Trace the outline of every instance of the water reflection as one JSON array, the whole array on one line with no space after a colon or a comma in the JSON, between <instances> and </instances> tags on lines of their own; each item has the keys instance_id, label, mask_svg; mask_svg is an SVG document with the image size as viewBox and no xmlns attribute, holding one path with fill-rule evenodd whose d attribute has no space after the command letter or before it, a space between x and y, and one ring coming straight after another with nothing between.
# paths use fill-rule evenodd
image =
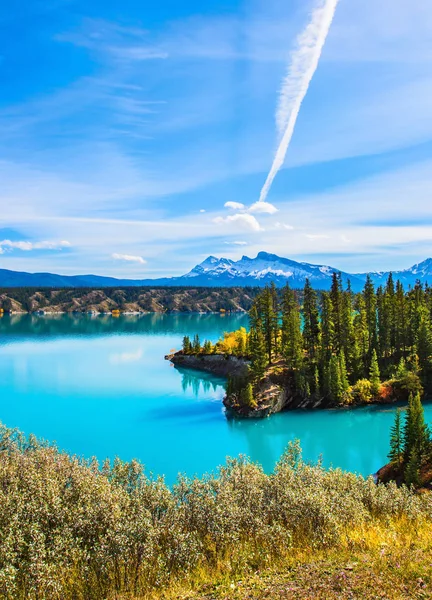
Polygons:
<instances>
[{"instance_id":1,"label":"water reflection","mask_svg":"<svg viewBox=\"0 0 432 600\"><path fill-rule=\"evenodd\" d=\"M176 366L176 370L181 374L181 385L184 392L191 390L196 398L198 398L202 390L206 396L211 390L215 392L220 388L225 389L225 380L222 378L218 378L210 374Z\"/></svg>"}]
</instances>

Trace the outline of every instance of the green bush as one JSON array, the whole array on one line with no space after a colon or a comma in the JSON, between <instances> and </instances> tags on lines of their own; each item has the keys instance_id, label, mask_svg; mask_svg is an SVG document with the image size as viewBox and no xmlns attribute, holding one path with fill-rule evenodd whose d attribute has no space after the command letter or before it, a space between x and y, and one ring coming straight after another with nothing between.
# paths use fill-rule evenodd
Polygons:
<instances>
[{"instance_id":1,"label":"green bush","mask_svg":"<svg viewBox=\"0 0 432 600\"><path fill-rule=\"evenodd\" d=\"M367 379L362 379L357 381L355 385L351 387L351 392L354 402L363 404L371 402L373 399L373 387L371 381Z\"/></svg>"}]
</instances>

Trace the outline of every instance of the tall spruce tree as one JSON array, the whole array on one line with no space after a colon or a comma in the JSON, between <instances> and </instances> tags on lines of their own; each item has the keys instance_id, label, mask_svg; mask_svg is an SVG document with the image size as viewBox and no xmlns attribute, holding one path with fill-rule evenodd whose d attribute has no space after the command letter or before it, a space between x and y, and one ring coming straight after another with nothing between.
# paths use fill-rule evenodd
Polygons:
<instances>
[{"instance_id":1,"label":"tall spruce tree","mask_svg":"<svg viewBox=\"0 0 432 600\"><path fill-rule=\"evenodd\" d=\"M396 410L394 423L391 429L390 436L390 450L388 456L389 460L396 465L399 466L401 465L403 458L404 451L403 430L402 426L401 409L399 408Z\"/></svg>"},{"instance_id":2,"label":"tall spruce tree","mask_svg":"<svg viewBox=\"0 0 432 600\"><path fill-rule=\"evenodd\" d=\"M425 423L424 414L424 410L419 393L410 396L406 416L404 430L404 456L406 461L408 461L414 449L420 461L428 450L429 442L429 435L427 427Z\"/></svg>"},{"instance_id":3,"label":"tall spruce tree","mask_svg":"<svg viewBox=\"0 0 432 600\"><path fill-rule=\"evenodd\" d=\"M295 292L287 284L283 291L282 302L282 352L287 364L288 368L297 370L302 368L303 352L301 329L300 308Z\"/></svg>"},{"instance_id":4,"label":"tall spruce tree","mask_svg":"<svg viewBox=\"0 0 432 600\"><path fill-rule=\"evenodd\" d=\"M377 341L377 331L376 298L374 286L370 275L367 276L363 292L363 295L365 306L367 327L368 331L368 349L369 357L371 357L373 349L376 349Z\"/></svg>"},{"instance_id":5,"label":"tall spruce tree","mask_svg":"<svg viewBox=\"0 0 432 600\"><path fill-rule=\"evenodd\" d=\"M314 362L319 352L320 340L320 325L318 304L316 291L312 287L308 279L306 279L303 294L303 339L304 347L309 357Z\"/></svg>"},{"instance_id":6,"label":"tall spruce tree","mask_svg":"<svg viewBox=\"0 0 432 600\"><path fill-rule=\"evenodd\" d=\"M331 305L332 309L333 333L333 348L338 354L343 347L343 325L342 321L343 319L342 315L343 309L343 295L341 273L333 273L332 278L332 282L330 292Z\"/></svg>"},{"instance_id":7,"label":"tall spruce tree","mask_svg":"<svg viewBox=\"0 0 432 600\"><path fill-rule=\"evenodd\" d=\"M372 353L370 369L369 376L370 374L370 380L372 385L371 390L373 395L376 396L379 394L380 388L381 386L380 373L377 355L375 348Z\"/></svg>"}]
</instances>

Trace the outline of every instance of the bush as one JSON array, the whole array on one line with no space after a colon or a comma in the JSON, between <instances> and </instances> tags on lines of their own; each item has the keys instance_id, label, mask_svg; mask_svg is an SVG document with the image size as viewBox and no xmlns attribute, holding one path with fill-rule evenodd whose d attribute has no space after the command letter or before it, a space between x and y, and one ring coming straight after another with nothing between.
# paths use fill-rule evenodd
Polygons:
<instances>
[{"instance_id":1,"label":"bush","mask_svg":"<svg viewBox=\"0 0 432 600\"><path fill-rule=\"evenodd\" d=\"M371 381L367 379L362 379L357 381L355 385L351 387L351 392L354 402L360 404L369 403L373 400L372 385Z\"/></svg>"},{"instance_id":2,"label":"bush","mask_svg":"<svg viewBox=\"0 0 432 600\"><path fill-rule=\"evenodd\" d=\"M148 479L137 461L106 463L100 468L96 461L84 461L60 452L55 448L3 428L0 433L0 597L5 600L27 599L100 600L107 598L143 596L198 569L209 569L223 561L227 569L259 568L288 552L291 546L318 547L337 545L357 526L362 527L374 519L384 523L396 517L415 522L430 515L431 497L417 496L404 487L375 485L372 479L303 463L298 443L290 446L271 475L266 475L260 466L251 463L245 458L229 459L216 475L193 479L181 478L171 490L162 479Z\"/></svg>"}]
</instances>

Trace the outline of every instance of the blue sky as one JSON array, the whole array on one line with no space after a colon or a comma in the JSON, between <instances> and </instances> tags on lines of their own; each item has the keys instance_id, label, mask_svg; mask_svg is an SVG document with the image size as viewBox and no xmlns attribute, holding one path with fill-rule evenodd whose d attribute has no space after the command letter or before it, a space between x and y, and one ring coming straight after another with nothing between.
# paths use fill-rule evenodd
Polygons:
<instances>
[{"instance_id":1,"label":"blue sky","mask_svg":"<svg viewBox=\"0 0 432 600\"><path fill-rule=\"evenodd\" d=\"M3 5L0 10L0 267L18 270L103 274L128 277L151 277L182 274L210 254L238 258L264 250L297 260L329 264L347 271L359 271L406 268L432 254L432 6L429 0L340 0L319 65L303 103L283 169L278 173L267 199L274 209L256 213L228 203L255 204L271 165L278 140L275 119L280 90L296 40L308 22L315 0L218 0L151 3L139 1L25 0Z\"/></svg>"}]
</instances>

